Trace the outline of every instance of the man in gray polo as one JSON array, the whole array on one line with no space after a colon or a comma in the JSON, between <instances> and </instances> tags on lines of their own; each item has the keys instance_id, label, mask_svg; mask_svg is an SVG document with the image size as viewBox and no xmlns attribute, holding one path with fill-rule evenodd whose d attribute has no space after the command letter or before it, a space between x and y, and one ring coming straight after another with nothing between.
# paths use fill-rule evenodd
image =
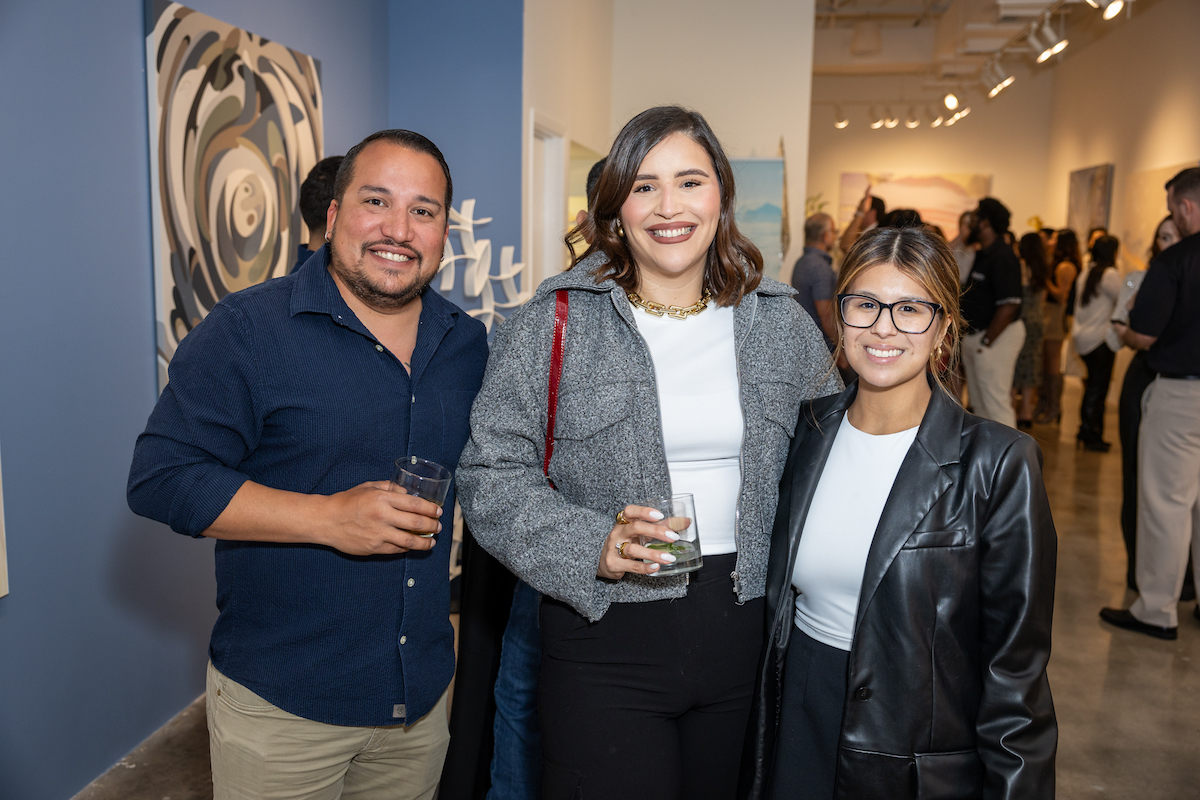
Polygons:
<instances>
[{"instance_id":1,"label":"man in gray polo","mask_svg":"<svg viewBox=\"0 0 1200 800\"><path fill-rule=\"evenodd\" d=\"M832 217L823 213L817 213L805 220L805 244L803 254L795 263L790 283L798 292L796 299L809 314L821 330L831 351L836 337L834 321L834 296L836 280L832 265L831 249L837 240L836 223Z\"/></svg>"}]
</instances>

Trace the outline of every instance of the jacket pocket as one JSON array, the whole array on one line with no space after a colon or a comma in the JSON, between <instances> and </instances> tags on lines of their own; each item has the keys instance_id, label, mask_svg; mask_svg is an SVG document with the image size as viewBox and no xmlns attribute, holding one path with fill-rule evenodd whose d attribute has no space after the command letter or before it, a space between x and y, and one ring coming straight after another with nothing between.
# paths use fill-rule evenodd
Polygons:
<instances>
[{"instance_id":1,"label":"jacket pocket","mask_svg":"<svg viewBox=\"0 0 1200 800\"><path fill-rule=\"evenodd\" d=\"M556 415L555 438L566 440L587 440L631 415L634 398L632 388L629 384L592 385L560 395Z\"/></svg>"},{"instance_id":2,"label":"jacket pocket","mask_svg":"<svg viewBox=\"0 0 1200 800\"><path fill-rule=\"evenodd\" d=\"M922 754L916 754L917 794L919 800L969 800L982 797L983 788L983 766L976 750Z\"/></svg>"},{"instance_id":3,"label":"jacket pocket","mask_svg":"<svg viewBox=\"0 0 1200 800\"><path fill-rule=\"evenodd\" d=\"M791 383L779 381L758 383L757 387L763 407L764 416L782 427L789 437L794 435L802 400L799 388Z\"/></svg>"},{"instance_id":4,"label":"jacket pocket","mask_svg":"<svg viewBox=\"0 0 1200 800\"><path fill-rule=\"evenodd\" d=\"M912 533L902 547L903 550L930 548L961 547L973 544L973 537L965 530L946 530L944 531L919 531Z\"/></svg>"}]
</instances>

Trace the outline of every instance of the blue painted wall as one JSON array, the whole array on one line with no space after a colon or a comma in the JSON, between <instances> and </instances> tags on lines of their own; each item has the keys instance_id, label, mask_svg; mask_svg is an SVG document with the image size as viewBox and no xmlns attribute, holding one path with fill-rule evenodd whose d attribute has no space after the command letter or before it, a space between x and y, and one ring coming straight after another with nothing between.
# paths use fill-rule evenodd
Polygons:
<instances>
[{"instance_id":1,"label":"blue painted wall","mask_svg":"<svg viewBox=\"0 0 1200 800\"><path fill-rule=\"evenodd\" d=\"M208 635L215 613L211 542L189 540L128 511L124 491L133 444L156 399L142 0L23 2L0 0L0 215L7 235L0 265L0 428L11 595L0 599L0 799L32 800L69 798L202 692ZM327 153L341 152L388 121L388 4L382 0L335 4L316 0L192 0L188 6L311 54L322 62ZM436 42L421 36L427 66L437 60Z\"/></svg>"},{"instance_id":2,"label":"blue painted wall","mask_svg":"<svg viewBox=\"0 0 1200 800\"><path fill-rule=\"evenodd\" d=\"M475 228L475 238L492 240L492 274L498 273L501 246L515 246L515 260L521 260L521 159L523 40L523 0L463 0L453 3L417 3L401 0L389 1L390 62L389 126L412 129L434 140L446 158L454 181L454 208L460 208L462 199L476 198L476 218L491 217L493 222ZM462 262L457 262L455 287L446 296L468 309L480 307L478 299L466 300L462 293ZM456 233L450 235L456 254L463 252ZM503 291L496 285L499 300Z\"/></svg>"}]
</instances>

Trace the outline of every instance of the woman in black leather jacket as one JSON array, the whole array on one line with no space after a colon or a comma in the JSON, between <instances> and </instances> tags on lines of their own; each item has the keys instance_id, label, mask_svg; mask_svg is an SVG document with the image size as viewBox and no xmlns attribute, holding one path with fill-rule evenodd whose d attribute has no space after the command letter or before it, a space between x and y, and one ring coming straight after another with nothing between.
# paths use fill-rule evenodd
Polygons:
<instances>
[{"instance_id":1,"label":"woman in black leather jacket","mask_svg":"<svg viewBox=\"0 0 1200 800\"><path fill-rule=\"evenodd\" d=\"M1041 454L1033 439L1006 426L967 414L944 390L932 370L943 348L953 348L959 332L957 268L946 245L921 229L878 229L863 235L847 255L838 280L840 346L861 379L841 393L804 404L781 484L767 580L767 639L743 777L743 798L1052 799L1057 728L1046 672L1049 652L1057 541L1041 474Z\"/></svg>"}]
</instances>

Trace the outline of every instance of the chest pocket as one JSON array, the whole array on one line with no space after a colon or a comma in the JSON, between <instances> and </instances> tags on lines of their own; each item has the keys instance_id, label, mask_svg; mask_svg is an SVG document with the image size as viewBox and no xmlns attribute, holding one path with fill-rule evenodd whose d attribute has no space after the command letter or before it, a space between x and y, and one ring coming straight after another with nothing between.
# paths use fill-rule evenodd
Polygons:
<instances>
[{"instance_id":1,"label":"chest pocket","mask_svg":"<svg viewBox=\"0 0 1200 800\"><path fill-rule=\"evenodd\" d=\"M765 417L783 428L789 438L794 435L802 399L798 387L790 383L782 381L770 381L756 384Z\"/></svg>"},{"instance_id":2,"label":"chest pocket","mask_svg":"<svg viewBox=\"0 0 1200 800\"><path fill-rule=\"evenodd\" d=\"M961 547L974 545L974 537L965 530L945 530L941 531L915 531L902 546L902 550Z\"/></svg>"},{"instance_id":3,"label":"chest pocket","mask_svg":"<svg viewBox=\"0 0 1200 800\"><path fill-rule=\"evenodd\" d=\"M559 395L556 424L554 433L556 441L585 441L596 437L632 415L634 397L632 384L621 383L591 386Z\"/></svg>"}]
</instances>

